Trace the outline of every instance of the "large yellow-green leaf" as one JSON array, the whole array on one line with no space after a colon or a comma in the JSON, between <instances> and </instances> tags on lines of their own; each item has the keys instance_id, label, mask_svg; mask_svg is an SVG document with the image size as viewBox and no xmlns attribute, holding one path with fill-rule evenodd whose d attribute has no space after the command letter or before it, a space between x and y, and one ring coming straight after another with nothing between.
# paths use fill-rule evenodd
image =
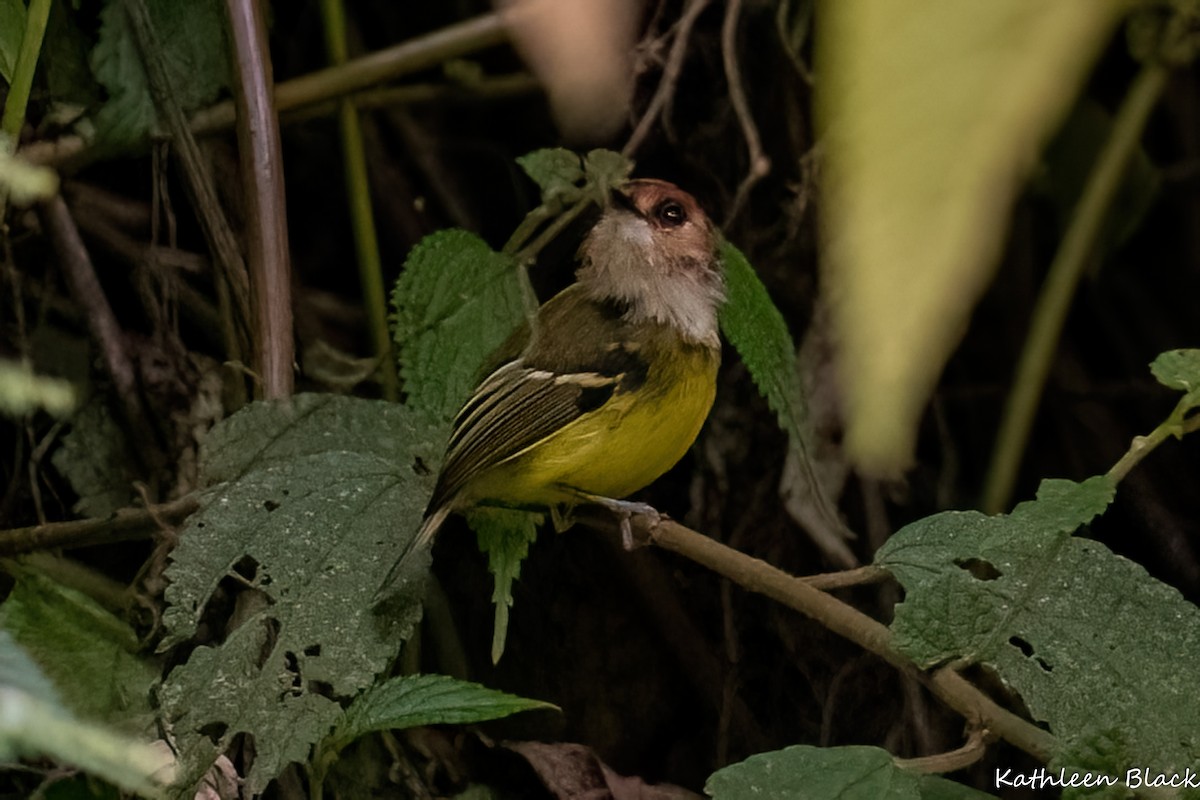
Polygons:
<instances>
[{"instance_id":1,"label":"large yellow-green leaf","mask_svg":"<svg viewBox=\"0 0 1200 800\"><path fill-rule=\"evenodd\" d=\"M818 111L826 157L823 185L825 274L840 343L847 418L847 449L859 466L875 472L893 472L910 460L918 418L939 374L965 328L971 310L991 276L1005 238L1012 201L1026 179L1045 140L1065 114L1095 58L1129 3L1122 0L986 0L838 0L824 4L818 17Z\"/></svg>"}]
</instances>

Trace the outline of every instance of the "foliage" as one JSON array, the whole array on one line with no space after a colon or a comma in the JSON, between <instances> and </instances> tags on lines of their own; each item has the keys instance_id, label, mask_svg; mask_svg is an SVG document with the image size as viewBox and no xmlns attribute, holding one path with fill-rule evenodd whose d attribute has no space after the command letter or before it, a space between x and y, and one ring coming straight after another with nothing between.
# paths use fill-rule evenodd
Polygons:
<instances>
[{"instance_id":1,"label":"foliage","mask_svg":"<svg viewBox=\"0 0 1200 800\"><path fill-rule=\"evenodd\" d=\"M0 714L0 762L20 757L47 757L84 769L132 792L147 796L157 796L162 785L170 781L173 769L171 755L164 749L141 744L97 725L77 719L69 711L49 680L7 630L0 630Z\"/></svg>"},{"instance_id":2,"label":"foliage","mask_svg":"<svg viewBox=\"0 0 1200 800\"><path fill-rule=\"evenodd\" d=\"M990 796L940 777L909 772L896 765L891 755L884 750L872 747L846 747L827 749L808 746L793 746L779 751L760 754L717 771L708 780L705 789L712 800L738 800L769 797L794 797L806 800L874 800L881 798L892 800L982 800Z\"/></svg>"},{"instance_id":3,"label":"foliage","mask_svg":"<svg viewBox=\"0 0 1200 800\"><path fill-rule=\"evenodd\" d=\"M73 409L76 402L74 390L68 382L57 379L35 375L29 365L0 360L0 412L9 416L18 416L41 408L57 415L64 415Z\"/></svg>"},{"instance_id":4,"label":"foliage","mask_svg":"<svg viewBox=\"0 0 1200 800\"><path fill-rule=\"evenodd\" d=\"M164 61L163 66L175 101L185 113L213 101L228 84L230 59L226 39L223 9L217 0L178 3L171 0L147 0L147 7ZM121 150L140 143L157 127L158 116L137 38L122 0L108 0L102 13L99 39L91 55L91 66L96 79L108 92L108 100L96 113L94 121L96 140L103 146Z\"/></svg>"},{"instance_id":5,"label":"foliage","mask_svg":"<svg viewBox=\"0 0 1200 800\"><path fill-rule=\"evenodd\" d=\"M1081 81L1128 4L1120 0L1070 0L1048 4L1001 0L980 6L949 0L930 0L912 5L853 0L836 3L819 19L817 71L822 75L816 100L827 156L822 187L826 270L837 338L842 345L847 413L846 451L858 464L874 472L894 472L911 462L918 417L998 259L1009 209L1042 144L1070 106Z\"/></svg>"}]
</instances>

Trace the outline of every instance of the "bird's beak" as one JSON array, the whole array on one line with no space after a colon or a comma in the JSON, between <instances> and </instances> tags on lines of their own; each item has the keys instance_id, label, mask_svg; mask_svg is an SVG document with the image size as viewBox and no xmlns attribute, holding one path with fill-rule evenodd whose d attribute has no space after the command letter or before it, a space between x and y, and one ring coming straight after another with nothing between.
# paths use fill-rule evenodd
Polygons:
<instances>
[{"instance_id":1,"label":"bird's beak","mask_svg":"<svg viewBox=\"0 0 1200 800\"><path fill-rule=\"evenodd\" d=\"M614 207L623 209L632 213L639 217L643 216L639 210L628 195L616 188L610 189L610 204Z\"/></svg>"}]
</instances>

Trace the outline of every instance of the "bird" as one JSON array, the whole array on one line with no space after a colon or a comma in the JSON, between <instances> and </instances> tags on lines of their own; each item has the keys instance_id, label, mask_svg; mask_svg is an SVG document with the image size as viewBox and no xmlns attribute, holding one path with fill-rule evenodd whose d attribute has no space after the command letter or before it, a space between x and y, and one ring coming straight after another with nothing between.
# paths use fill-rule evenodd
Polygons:
<instances>
[{"instance_id":1,"label":"bird","mask_svg":"<svg viewBox=\"0 0 1200 800\"><path fill-rule=\"evenodd\" d=\"M721 350L717 313L726 296L716 228L694 197L669 181L635 178L612 190L606 208L580 245L575 282L541 305L534 319L503 344L492 362L497 365L484 377L454 419L441 468L413 546L429 545L449 514L484 505L550 512L558 530L569 526L573 508L587 503L602 506L617 514L625 549L633 549L631 516L649 513L656 525L660 517L650 505L622 500L657 479L683 457L697 436L713 404Z\"/></svg>"}]
</instances>

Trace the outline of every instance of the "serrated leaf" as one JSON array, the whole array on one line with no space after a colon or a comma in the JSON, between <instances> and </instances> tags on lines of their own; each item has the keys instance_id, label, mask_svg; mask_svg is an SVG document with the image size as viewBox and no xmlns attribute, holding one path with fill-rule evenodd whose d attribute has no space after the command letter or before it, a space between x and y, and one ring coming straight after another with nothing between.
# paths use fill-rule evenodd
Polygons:
<instances>
[{"instance_id":1,"label":"serrated leaf","mask_svg":"<svg viewBox=\"0 0 1200 800\"><path fill-rule=\"evenodd\" d=\"M602 203L612 188L619 186L628 180L634 168L634 163L620 152L604 149L595 149L588 152L584 158L584 168L589 186L593 187L596 196Z\"/></svg>"},{"instance_id":2,"label":"serrated leaf","mask_svg":"<svg viewBox=\"0 0 1200 800\"><path fill-rule=\"evenodd\" d=\"M992 796L939 777L911 772L898 767L889 753L879 748L862 746L823 748L808 746L792 746L782 750L755 755L744 761L724 768L711 775L706 783L705 792L714 800L760 800L764 798L794 798L805 800L984 800Z\"/></svg>"},{"instance_id":3,"label":"serrated leaf","mask_svg":"<svg viewBox=\"0 0 1200 800\"><path fill-rule=\"evenodd\" d=\"M53 683L67 708L76 715L99 722L115 724L131 733L151 732L153 715L149 703L149 688L161 670L150 660L138 656L139 642L136 634L128 624L82 593L61 585L31 568L13 564L7 568L17 580L12 592L0 607L0 625L34 660Z\"/></svg>"},{"instance_id":4,"label":"serrated leaf","mask_svg":"<svg viewBox=\"0 0 1200 800\"><path fill-rule=\"evenodd\" d=\"M526 295L523 272L510 256L493 251L481 238L462 230L443 230L422 239L410 254L393 293L397 353L409 408L449 421L474 390L481 364L526 317Z\"/></svg>"},{"instance_id":5,"label":"serrated leaf","mask_svg":"<svg viewBox=\"0 0 1200 800\"><path fill-rule=\"evenodd\" d=\"M730 242L722 239L719 252L724 265L727 299L720 312L720 324L723 336L735 349L759 390L775 413L779 425L788 435L789 447L800 468L798 472L804 484L804 495L812 500L804 504L809 516L799 521L811 530L826 552L851 566L855 559L844 542L844 526L815 476L810 456L810 442L801 380L796 367L795 346L785 321L745 256Z\"/></svg>"},{"instance_id":6,"label":"serrated leaf","mask_svg":"<svg viewBox=\"0 0 1200 800\"><path fill-rule=\"evenodd\" d=\"M52 683L8 631L0 630L0 761L10 761L20 757L47 758L83 769L131 791L148 796L158 796L159 788L173 777L173 760L167 748L142 744L95 725L77 720L64 708Z\"/></svg>"},{"instance_id":7,"label":"serrated leaf","mask_svg":"<svg viewBox=\"0 0 1200 800\"><path fill-rule=\"evenodd\" d=\"M479 549L488 555L488 567L494 579L493 601L495 613L491 654L493 663L498 663L504 649L509 617L509 609L513 606L512 585L519 576L521 563L527 555L529 546L536 538L537 530L543 518L540 514L508 509L479 507L468 513L468 524L476 532Z\"/></svg>"},{"instance_id":8,"label":"serrated leaf","mask_svg":"<svg viewBox=\"0 0 1200 800\"><path fill-rule=\"evenodd\" d=\"M1044 481L1036 501L1019 504L1011 515L991 517L975 512L944 512L904 527L881 548L875 562L896 576L905 589L905 600L895 608L895 645L925 667L955 659L990 665L1023 699L1034 720L1046 723L1067 751L1107 730L1119 729L1126 740L1105 771L1122 777L1133 766L1168 772L1200 768L1200 734L1194 722L1200 715L1200 609L1184 600L1176 590L1149 577L1141 566L1115 555L1099 543L1070 534L1103 510L1113 495L1114 483L1104 475L1082 482Z\"/></svg>"},{"instance_id":9,"label":"serrated leaf","mask_svg":"<svg viewBox=\"0 0 1200 800\"><path fill-rule=\"evenodd\" d=\"M58 416L65 415L74 409L76 402L74 390L69 382L56 378L35 375L29 365L0 358L0 413L16 417L42 409ZM3 156L0 156L0 173L3 169ZM0 187L4 183L0 177Z\"/></svg>"},{"instance_id":10,"label":"serrated leaf","mask_svg":"<svg viewBox=\"0 0 1200 800\"><path fill-rule=\"evenodd\" d=\"M183 111L188 112L212 102L229 83L229 57L223 7L217 0L197 0L181 3L170 0L145 0L173 96ZM141 143L155 128L157 117L138 43L123 6L124 0L109 0L101 12L100 35L91 58L93 72L110 96L95 116L97 146L124 149Z\"/></svg>"},{"instance_id":11,"label":"serrated leaf","mask_svg":"<svg viewBox=\"0 0 1200 800\"><path fill-rule=\"evenodd\" d=\"M1069 107L1093 62L1130 4L1122 0L1061 0L1052 3L1000 0L979 4L948 0L896 3L885 0L840 0L818 17L816 107L825 157L821 185L825 280L841 355L840 376L845 397L847 454L861 467L874 472L893 473L911 460L918 421L937 378L966 327L971 310L992 277L1006 234L1005 219L1042 145Z\"/></svg>"},{"instance_id":12,"label":"serrated leaf","mask_svg":"<svg viewBox=\"0 0 1200 800\"><path fill-rule=\"evenodd\" d=\"M1185 392L1185 402L1189 405L1200 405L1200 349L1178 349L1161 353L1150 365L1151 372L1160 383L1167 387Z\"/></svg>"},{"instance_id":13,"label":"serrated leaf","mask_svg":"<svg viewBox=\"0 0 1200 800\"><path fill-rule=\"evenodd\" d=\"M542 203L549 206L571 203L581 197L582 189L578 184L584 179L584 172L579 155L564 148L548 148L537 150L517 158L516 162L540 188Z\"/></svg>"},{"instance_id":14,"label":"serrated leaf","mask_svg":"<svg viewBox=\"0 0 1200 800\"><path fill-rule=\"evenodd\" d=\"M265 598L261 606L219 645L199 647L167 677L161 691L162 706L180 744L186 781L195 781L239 732L253 735L257 756L246 774L247 791L258 792L289 762L306 760L310 746L326 734L342 713L336 698L356 695L390 664L419 616L428 552L406 550L418 526L432 478L422 464L436 461L428 424L408 409L389 403L323 395L298 395L289 401L251 405L211 430L202 457L202 477L208 485L201 510L190 518L167 571L166 646L190 638L210 596L221 580L237 571ZM392 591L385 608L372 609L377 592L390 576ZM210 726L221 726L214 744ZM395 576L391 568L405 555Z\"/></svg>"},{"instance_id":15,"label":"serrated leaf","mask_svg":"<svg viewBox=\"0 0 1200 800\"><path fill-rule=\"evenodd\" d=\"M558 709L553 704L520 697L442 675L414 675L392 678L369 689L354 700L329 738L336 745L346 744L369 732L438 724L466 724L501 718L523 711L538 709Z\"/></svg>"}]
</instances>

